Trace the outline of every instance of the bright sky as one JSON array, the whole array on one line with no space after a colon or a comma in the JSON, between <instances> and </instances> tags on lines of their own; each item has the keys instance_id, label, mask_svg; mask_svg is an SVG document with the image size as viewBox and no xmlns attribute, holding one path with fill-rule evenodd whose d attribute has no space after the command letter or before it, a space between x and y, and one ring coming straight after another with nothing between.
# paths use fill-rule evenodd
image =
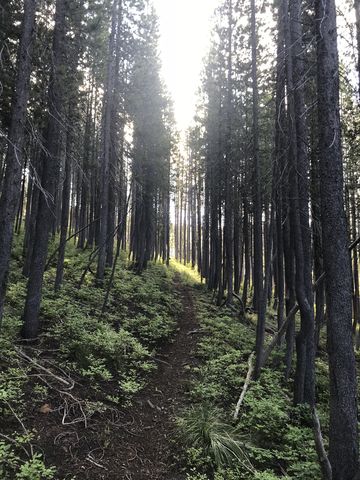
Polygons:
<instances>
[{"instance_id":1,"label":"bright sky","mask_svg":"<svg viewBox=\"0 0 360 480\"><path fill-rule=\"evenodd\" d=\"M219 0L153 0L160 22L160 49L163 68L163 77L174 102L175 114L179 129L184 129L189 126L195 113L196 93L200 83L200 76L203 64L202 60L206 54L209 46L211 26L211 18L215 8L219 5Z\"/></svg>"},{"instance_id":2,"label":"bright sky","mask_svg":"<svg viewBox=\"0 0 360 480\"><path fill-rule=\"evenodd\" d=\"M170 94L174 102L175 117L179 128L183 131L191 124L195 111L196 93L200 83L200 77L203 65L203 60L207 52L210 42L211 26L211 19L215 9L221 2L221 0L152 0L159 18L160 28L160 50L163 69L163 77ZM351 16L347 19L350 25L352 23L353 9L346 9L344 0L337 0L338 7L340 6L343 13ZM340 53L342 60L345 61L342 42L339 38ZM342 16L338 16L339 27L346 30Z\"/></svg>"}]
</instances>

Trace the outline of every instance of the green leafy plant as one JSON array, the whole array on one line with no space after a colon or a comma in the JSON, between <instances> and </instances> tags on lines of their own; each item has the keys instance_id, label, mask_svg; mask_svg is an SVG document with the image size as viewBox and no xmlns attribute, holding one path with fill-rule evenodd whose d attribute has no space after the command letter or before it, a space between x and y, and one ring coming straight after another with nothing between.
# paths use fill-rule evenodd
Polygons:
<instances>
[{"instance_id":1,"label":"green leafy plant","mask_svg":"<svg viewBox=\"0 0 360 480\"><path fill-rule=\"evenodd\" d=\"M20 466L19 472L16 475L16 479L21 480L38 480L53 479L56 471L54 467L47 468L44 463L40 454L35 453L32 458Z\"/></svg>"},{"instance_id":2,"label":"green leafy plant","mask_svg":"<svg viewBox=\"0 0 360 480\"><path fill-rule=\"evenodd\" d=\"M25 461L20 457L21 447L25 442L23 438L20 442L20 439L14 438L12 443L0 440L0 478L3 480L11 480L15 479L20 480L50 480L54 478L56 471L55 467L47 467L45 464L41 454L35 452Z\"/></svg>"}]
</instances>

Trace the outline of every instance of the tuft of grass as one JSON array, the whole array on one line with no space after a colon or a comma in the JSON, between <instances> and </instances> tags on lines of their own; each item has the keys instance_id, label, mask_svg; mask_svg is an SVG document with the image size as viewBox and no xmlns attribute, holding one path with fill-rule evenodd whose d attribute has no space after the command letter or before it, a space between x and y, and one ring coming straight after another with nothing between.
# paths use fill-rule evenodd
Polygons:
<instances>
[{"instance_id":1,"label":"tuft of grass","mask_svg":"<svg viewBox=\"0 0 360 480\"><path fill-rule=\"evenodd\" d=\"M247 446L245 441L238 433L236 429L222 420L219 409L211 404L206 403L190 407L177 421L181 435L185 444L189 445L193 448L203 450L205 457L210 457L215 467L228 466L235 462L243 464L248 462L247 456L245 452Z\"/></svg>"}]
</instances>

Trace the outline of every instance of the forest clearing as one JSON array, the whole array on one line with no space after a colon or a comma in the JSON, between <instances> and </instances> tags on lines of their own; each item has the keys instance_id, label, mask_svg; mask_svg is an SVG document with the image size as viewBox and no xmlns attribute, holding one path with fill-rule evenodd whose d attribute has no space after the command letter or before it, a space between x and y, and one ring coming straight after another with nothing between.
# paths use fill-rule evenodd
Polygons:
<instances>
[{"instance_id":1,"label":"forest clearing","mask_svg":"<svg viewBox=\"0 0 360 480\"><path fill-rule=\"evenodd\" d=\"M135 0L1 0L0 5L0 480L360 480L359 435L360 307L360 0Z\"/></svg>"}]
</instances>

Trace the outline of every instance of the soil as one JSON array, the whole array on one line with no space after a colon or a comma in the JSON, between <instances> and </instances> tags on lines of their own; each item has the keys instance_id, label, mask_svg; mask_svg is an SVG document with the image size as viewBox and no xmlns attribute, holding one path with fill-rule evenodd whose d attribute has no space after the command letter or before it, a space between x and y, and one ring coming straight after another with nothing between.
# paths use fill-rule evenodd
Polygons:
<instances>
[{"instance_id":1,"label":"soil","mask_svg":"<svg viewBox=\"0 0 360 480\"><path fill-rule=\"evenodd\" d=\"M190 379L189 366L196 363L195 349L199 336L197 332L198 326L193 304L192 289L176 279L175 288L183 304L182 312L178 318L177 330L171 341L160 349L155 360L158 365L157 370L149 377L147 385L134 399L130 408L97 414L90 418L86 427L79 414L79 422L66 425L61 424L61 412L52 412L40 413L38 407L29 415L40 436L35 445L41 448L48 464L57 465L58 480L183 480L184 475L177 471L179 450L174 419L177 413L186 405ZM56 404L55 398L50 405Z\"/></svg>"}]
</instances>

